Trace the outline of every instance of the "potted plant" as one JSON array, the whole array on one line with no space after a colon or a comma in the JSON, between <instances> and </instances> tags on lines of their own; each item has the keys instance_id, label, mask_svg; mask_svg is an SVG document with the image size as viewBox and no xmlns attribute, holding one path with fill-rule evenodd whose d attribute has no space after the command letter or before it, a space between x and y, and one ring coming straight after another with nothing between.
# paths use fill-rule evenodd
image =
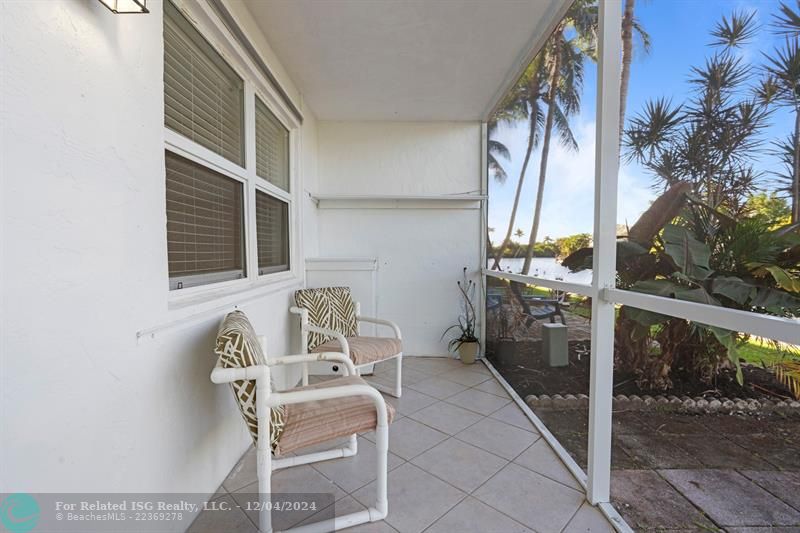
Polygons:
<instances>
[{"instance_id":1,"label":"potted plant","mask_svg":"<svg viewBox=\"0 0 800 533\"><path fill-rule=\"evenodd\" d=\"M451 339L448 344L448 349L458 353L463 364L473 364L478 354L480 343L476 333L476 314L473 302L476 288L475 281L467 279L467 270L465 266L462 273L463 279L457 283L462 299L462 312L458 318L458 323L451 326L444 331L442 339L450 332L454 330L458 331L459 335Z\"/></svg>"}]
</instances>

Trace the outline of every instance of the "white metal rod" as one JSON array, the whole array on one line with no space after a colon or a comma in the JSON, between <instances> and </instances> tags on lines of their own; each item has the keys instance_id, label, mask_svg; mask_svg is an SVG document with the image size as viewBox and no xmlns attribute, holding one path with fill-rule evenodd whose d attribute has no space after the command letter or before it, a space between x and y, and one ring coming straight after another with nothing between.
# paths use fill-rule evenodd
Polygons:
<instances>
[{"instance_id":1,"label":"white metal rod","mask_svg":"<svg viewBox=\"0 0 800 533\"><path fill-rule=\"evenodd\" d=\"M619 163L619 117L621 62L621 18L622 8L620 0L599 0L598 60L595 171L593 291L598 297L592 298L590 389L587 497L592 504L610 501L610 493L613 369L615 314L614 304L603 299L600 290L615 287L616 271L616 240L617 186Z\"/></svg>"},{"instance_id":2,"label":"white metal rod","mask_svg":"<svg viewBox=\"0 0 800 533\"><path fill-rule=\"evenodd\" d=\"M495 271L484 268L482 270L485 275L500 279L519 282L525 284L539 286L555 290L559 290L582 295L592 297L596 294L596 290L592 285L579 283L567 282L556 280L541 278L534 276Z\"/></svg>"},{"instance_id":3,"label":"white metal rod","mask_svg":"<svg viewBox=\"0 0 800 533\"><path fill-rule=\"evenodd\" d=\"M356 454L356 450L349 447L339 448L312 453L296 456L292 456L281 458L272 458L272 470L274 471L290 467L324 461L339 458L350 457Z\"/></svg>"},{"instance_id":4,"label":"white metal rod","mask_svg":"<svg viewBox=\"0 0 800 533\"><path fill-rule=\"evenodd\" d=\"M490 361L483 359L483 363L487 367L494 377L512 399L528 418L539 433L560 459L583 489L586 489L587 483L586 474L572 457L566 449L550 431L545 424L526 403L498 371L494 367Z\"/></svg>"},{"instance_id":5,"label":"white metal rod","mask_svg":"<svg viewBox=\"0 0 800 533\"><path fill-rule=\"evenodd\" d=\"M800 320L773 316L680 300L619 289L605 289L602 296L609 301L671 316L685 319L738 332L747 333L769 339L781 341L791 344L800 344Z\"/></svg>"},{"instance_id":6,"label":"white metal rod","mask_svg":"<svg viewBox=\"0 0 800 533\"><path fill-rule=\"evenodd\" d=\"M581 487L585 490L587 486L587 476L569 453L513 388L488 360L483 359L484 364L512 399L528 418L543 438L564 464ZM600 510L612 524L618 533L633 533L633 531L610 503L601 502L597 506Z\"/></svg>"}]
</instances>

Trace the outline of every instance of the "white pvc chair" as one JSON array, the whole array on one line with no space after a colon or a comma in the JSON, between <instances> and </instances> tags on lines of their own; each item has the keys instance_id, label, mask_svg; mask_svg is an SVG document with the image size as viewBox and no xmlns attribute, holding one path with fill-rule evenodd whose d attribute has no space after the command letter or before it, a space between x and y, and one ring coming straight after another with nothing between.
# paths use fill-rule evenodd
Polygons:
<instances>
[{"instance_id":1,"label":"white pvc chair","mask_svg":"<svg viewBox=\"0 0 800 533\"><path fill-rule=\"evenodd\" d=\"M301 338L301 346L304 354L309 354L309 333L318 333L332 339L311 349L312 352L326 352L337 351L349 356L359 374L361 370L393 359L397 359L394 387L385 386L379 383L371 383L375 388L397 398L402 396L402 335L397 324L388 320L361 315L359 302L352 302L355 313L355 319L358 326L363 322L390 327L394 337L363 337L356 330L356 335L348 337L342 332L335 329L332 324L312 324L309 309L299 305L290 307L290 312L300 316ZM317 291L320 299L327 297L325 293L328 289L303 289L304 292ZM308 364L303 367L302 384L308 385ZM349 300L349 288L346 296Z\"/></svg>"},{"instance_id":2,"label":"white pvc chair","mask_svg":"<svg viewBox=\"0 0 800 533\"><path fill-rule=\"evenodd\" d=\"M211 374L211 381L217 384L231 383L243 380L255 380L256 394L255 402L258 431L257 450L257 473L261 507L259 511L259 530L263 533L272 533L272 518L269 508L272 472L279 469L355 455L357 451L356 435L352 434L346 447L281 458L273 458L270 440L270 428L270 408L306 402L314 402L352 397L367 397L374 407L376 416L374 428L376 436L377 460L376 498L374 506L369 509L286 530L298 533L333 531L365 523L383 520L388 513L387 485L388 429L390 418L384 398L378 391L359 378L355 384L336 385L336 381L343 381L348 378L333 379L326 383L324 388L308 389L292 389L278 392L271 389L271 368L280 365L307 364L314 361L325 361L342 365L350 376L356 376L356 370L349 358L339 353L322 353L295 355L266 359L266 342L264 336L258 336L259 342L267 363L243 367L223 368L220 357ZM329 437L334 440L349 433ZM290 415L286 423L287 429L291 423Z\"/></svg>"}]
</instances>

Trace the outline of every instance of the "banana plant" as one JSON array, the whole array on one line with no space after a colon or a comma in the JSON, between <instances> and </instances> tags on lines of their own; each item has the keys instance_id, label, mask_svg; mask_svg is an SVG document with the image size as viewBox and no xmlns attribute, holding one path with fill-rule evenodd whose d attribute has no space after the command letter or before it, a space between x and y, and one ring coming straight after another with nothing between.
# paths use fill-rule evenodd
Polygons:
<instances>
[{"instance_id":1,"label":"banana plant","mask_svg":"<svg viewBox=\"0 0 800 533\"><path fill-rule=\"evenodd\" d=\"M751 218L735 219L694 198L685 186L677 183L662 195L617 244L619 286L634 291L704 304L791 317L800 316L800 266L793 250L800 244L799 224L770 229L763 221ZM663 388L670 386L669 374L673 366L691 367L694 359L709 380L723 365L723 357L736 369L737 381L744 382L737 346L741 343L738 333L630 307L622 306L617 327L617 363L640 375L640 382L658 383ZM591 268L592 248L584 248L565 259L563 264L575 270ZM697 220L716 219L717 223L699 229L707 241L700 240L694 232Z\"/></svg>"}]
</instances>

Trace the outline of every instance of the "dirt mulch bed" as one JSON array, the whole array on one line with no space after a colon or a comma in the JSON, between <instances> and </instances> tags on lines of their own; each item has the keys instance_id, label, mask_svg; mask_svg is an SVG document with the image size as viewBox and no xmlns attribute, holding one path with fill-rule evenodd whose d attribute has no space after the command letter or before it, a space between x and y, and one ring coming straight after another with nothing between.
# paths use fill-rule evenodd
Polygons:
<instances>
[{"instance_id":1,"label":"dirt mulch bed","mask_svg":"<svg viewBox=\"0 0 800 533\"><path fill-rule=\"evenodd\" d=\"M513 342L487 342L487 357L523 399L529 395L589 394L590 359L589 354L590 343L586 341L570 341L569 346L570 359L567 367L551 368L543 356L541 341ZM776 380L773 374L757 366L743 364L744 386L738 384L733 371L725 370L710 384L698 380L694 375L674 370L672 375L673 387L665 390L642 389L636 383L636 376L619 372L614 373L614 394L635 395L666 395L700 397L708 399L731 398L766 400L791 400L790 391Z\"/></svg>"}]
</instances>

